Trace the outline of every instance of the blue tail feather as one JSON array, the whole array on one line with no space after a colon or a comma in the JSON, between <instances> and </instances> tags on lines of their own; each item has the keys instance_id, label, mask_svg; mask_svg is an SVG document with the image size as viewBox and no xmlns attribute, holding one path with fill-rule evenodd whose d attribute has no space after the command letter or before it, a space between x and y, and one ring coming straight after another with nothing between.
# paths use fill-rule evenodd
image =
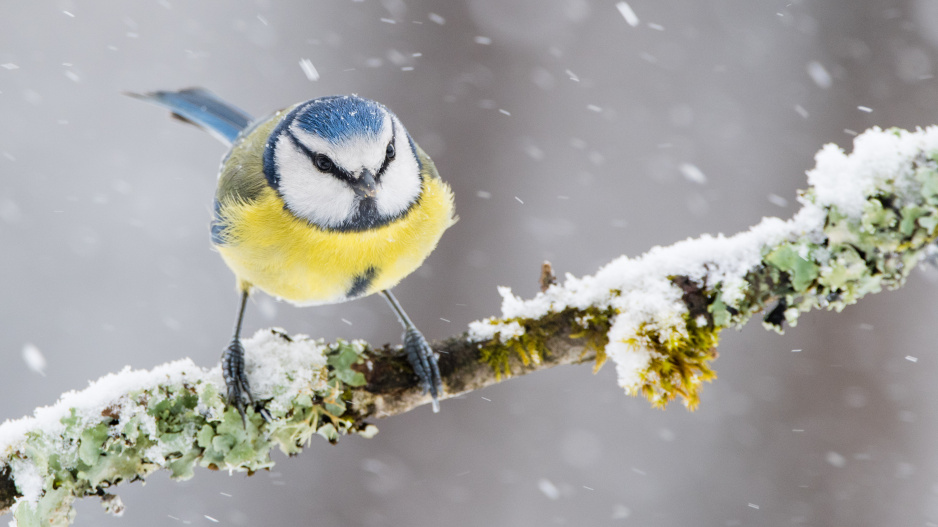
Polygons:
<instances>
[{"instance_id":1,"label":"blue tail feather","mask_svg":"<svg viewBox=\"0 0 938 527\"><path fill-rule=\"evenodd\" d=\"M218 139L227 144L231 144L241 131L245 129L254 120L251 116L242 110L223 101L207 90L200 88L191 88L178 91L158 91L144 94L128 93L130 96L155 103L171 110L175 116L203 128Z\"/></svg>"}]
</instances>

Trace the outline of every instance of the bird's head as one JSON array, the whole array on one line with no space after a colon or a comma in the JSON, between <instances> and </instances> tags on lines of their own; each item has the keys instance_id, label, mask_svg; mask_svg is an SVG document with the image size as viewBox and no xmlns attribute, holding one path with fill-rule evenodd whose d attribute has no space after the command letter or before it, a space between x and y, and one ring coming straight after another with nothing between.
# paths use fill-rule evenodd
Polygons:
<instances>
[{"instance_id":1,"label":"bird's head","mask_svg":"<svg viewBox=\"0 0 938 527\"><path fill-rule=\"evenodd\" d=\"M421 192L422 182L416 148L406 130L397 117L385 107L377 102L351 95L318 98L302 103L289 112L271 133L264 152L264 171L269 183L275 188L292 214L325 229L349 231L365 230L385 224L401 216L416 202Z\"/></svg>"}]
</instances>

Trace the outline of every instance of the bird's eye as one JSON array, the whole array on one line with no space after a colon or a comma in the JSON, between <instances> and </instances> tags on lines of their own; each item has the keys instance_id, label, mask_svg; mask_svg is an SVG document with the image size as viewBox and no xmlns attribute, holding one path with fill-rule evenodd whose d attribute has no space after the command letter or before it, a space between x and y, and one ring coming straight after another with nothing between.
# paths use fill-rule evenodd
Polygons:
<instances>
[{"instance_id":1,"label":"bird's eye","mask_svg":"<svg viewBox=\"0 0 938 527\"><path fill-rule=\"evenodd\" d=\"M387 145L386 153L387 159L394 159L396 152L393 142L392 142Z\"/></svg>"},{"instance_id":2,"label":"bird's eye","mask_svg":"<svg viewBox=\"0 0 938 527\"><path fill-rule=\"evenodd\" d=\"M316 167L321 171L325 172L329 172L333 169L334 165L333 161L327 156L323 154L316 154L313 161Z\"/></svg>"}]
</instances>

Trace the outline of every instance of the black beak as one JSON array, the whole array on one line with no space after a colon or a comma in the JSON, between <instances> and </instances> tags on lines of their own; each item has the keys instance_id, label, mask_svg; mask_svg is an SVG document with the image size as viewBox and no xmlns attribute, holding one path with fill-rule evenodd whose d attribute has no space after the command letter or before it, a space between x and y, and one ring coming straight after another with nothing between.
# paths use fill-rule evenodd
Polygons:
<instances>
[{"instance_id":1,"label":"black beak","mask_svg":"<svg viewBox=\"0 0 938 527\"><path fill-rule=\"evenodd\" d=\"M376 194L376 182L374 176L371 171L367 169L363 169L358 179L352 182L351 181L351 186L356 195L363 198L373 198Z\"/></svg>"}]
</instances>

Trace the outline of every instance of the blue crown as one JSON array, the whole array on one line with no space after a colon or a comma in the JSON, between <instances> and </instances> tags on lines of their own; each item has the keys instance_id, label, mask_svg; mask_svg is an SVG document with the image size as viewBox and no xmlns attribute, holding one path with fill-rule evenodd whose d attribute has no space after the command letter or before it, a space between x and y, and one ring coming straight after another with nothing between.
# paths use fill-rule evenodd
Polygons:
<instances>
[{"instance_id":1,"label":"blue crown","mask_svg":"<svg viewBox=\"0 0 938 527\"><path fill-rule=\"evenodd\" d=\"M377 102L355 96L330 96L315 99L300 107L294 118L299 128L335 144L343 142L351 138L360 136L377 137L382 127L386 110Z\"/></svg>"}]
</instances>

